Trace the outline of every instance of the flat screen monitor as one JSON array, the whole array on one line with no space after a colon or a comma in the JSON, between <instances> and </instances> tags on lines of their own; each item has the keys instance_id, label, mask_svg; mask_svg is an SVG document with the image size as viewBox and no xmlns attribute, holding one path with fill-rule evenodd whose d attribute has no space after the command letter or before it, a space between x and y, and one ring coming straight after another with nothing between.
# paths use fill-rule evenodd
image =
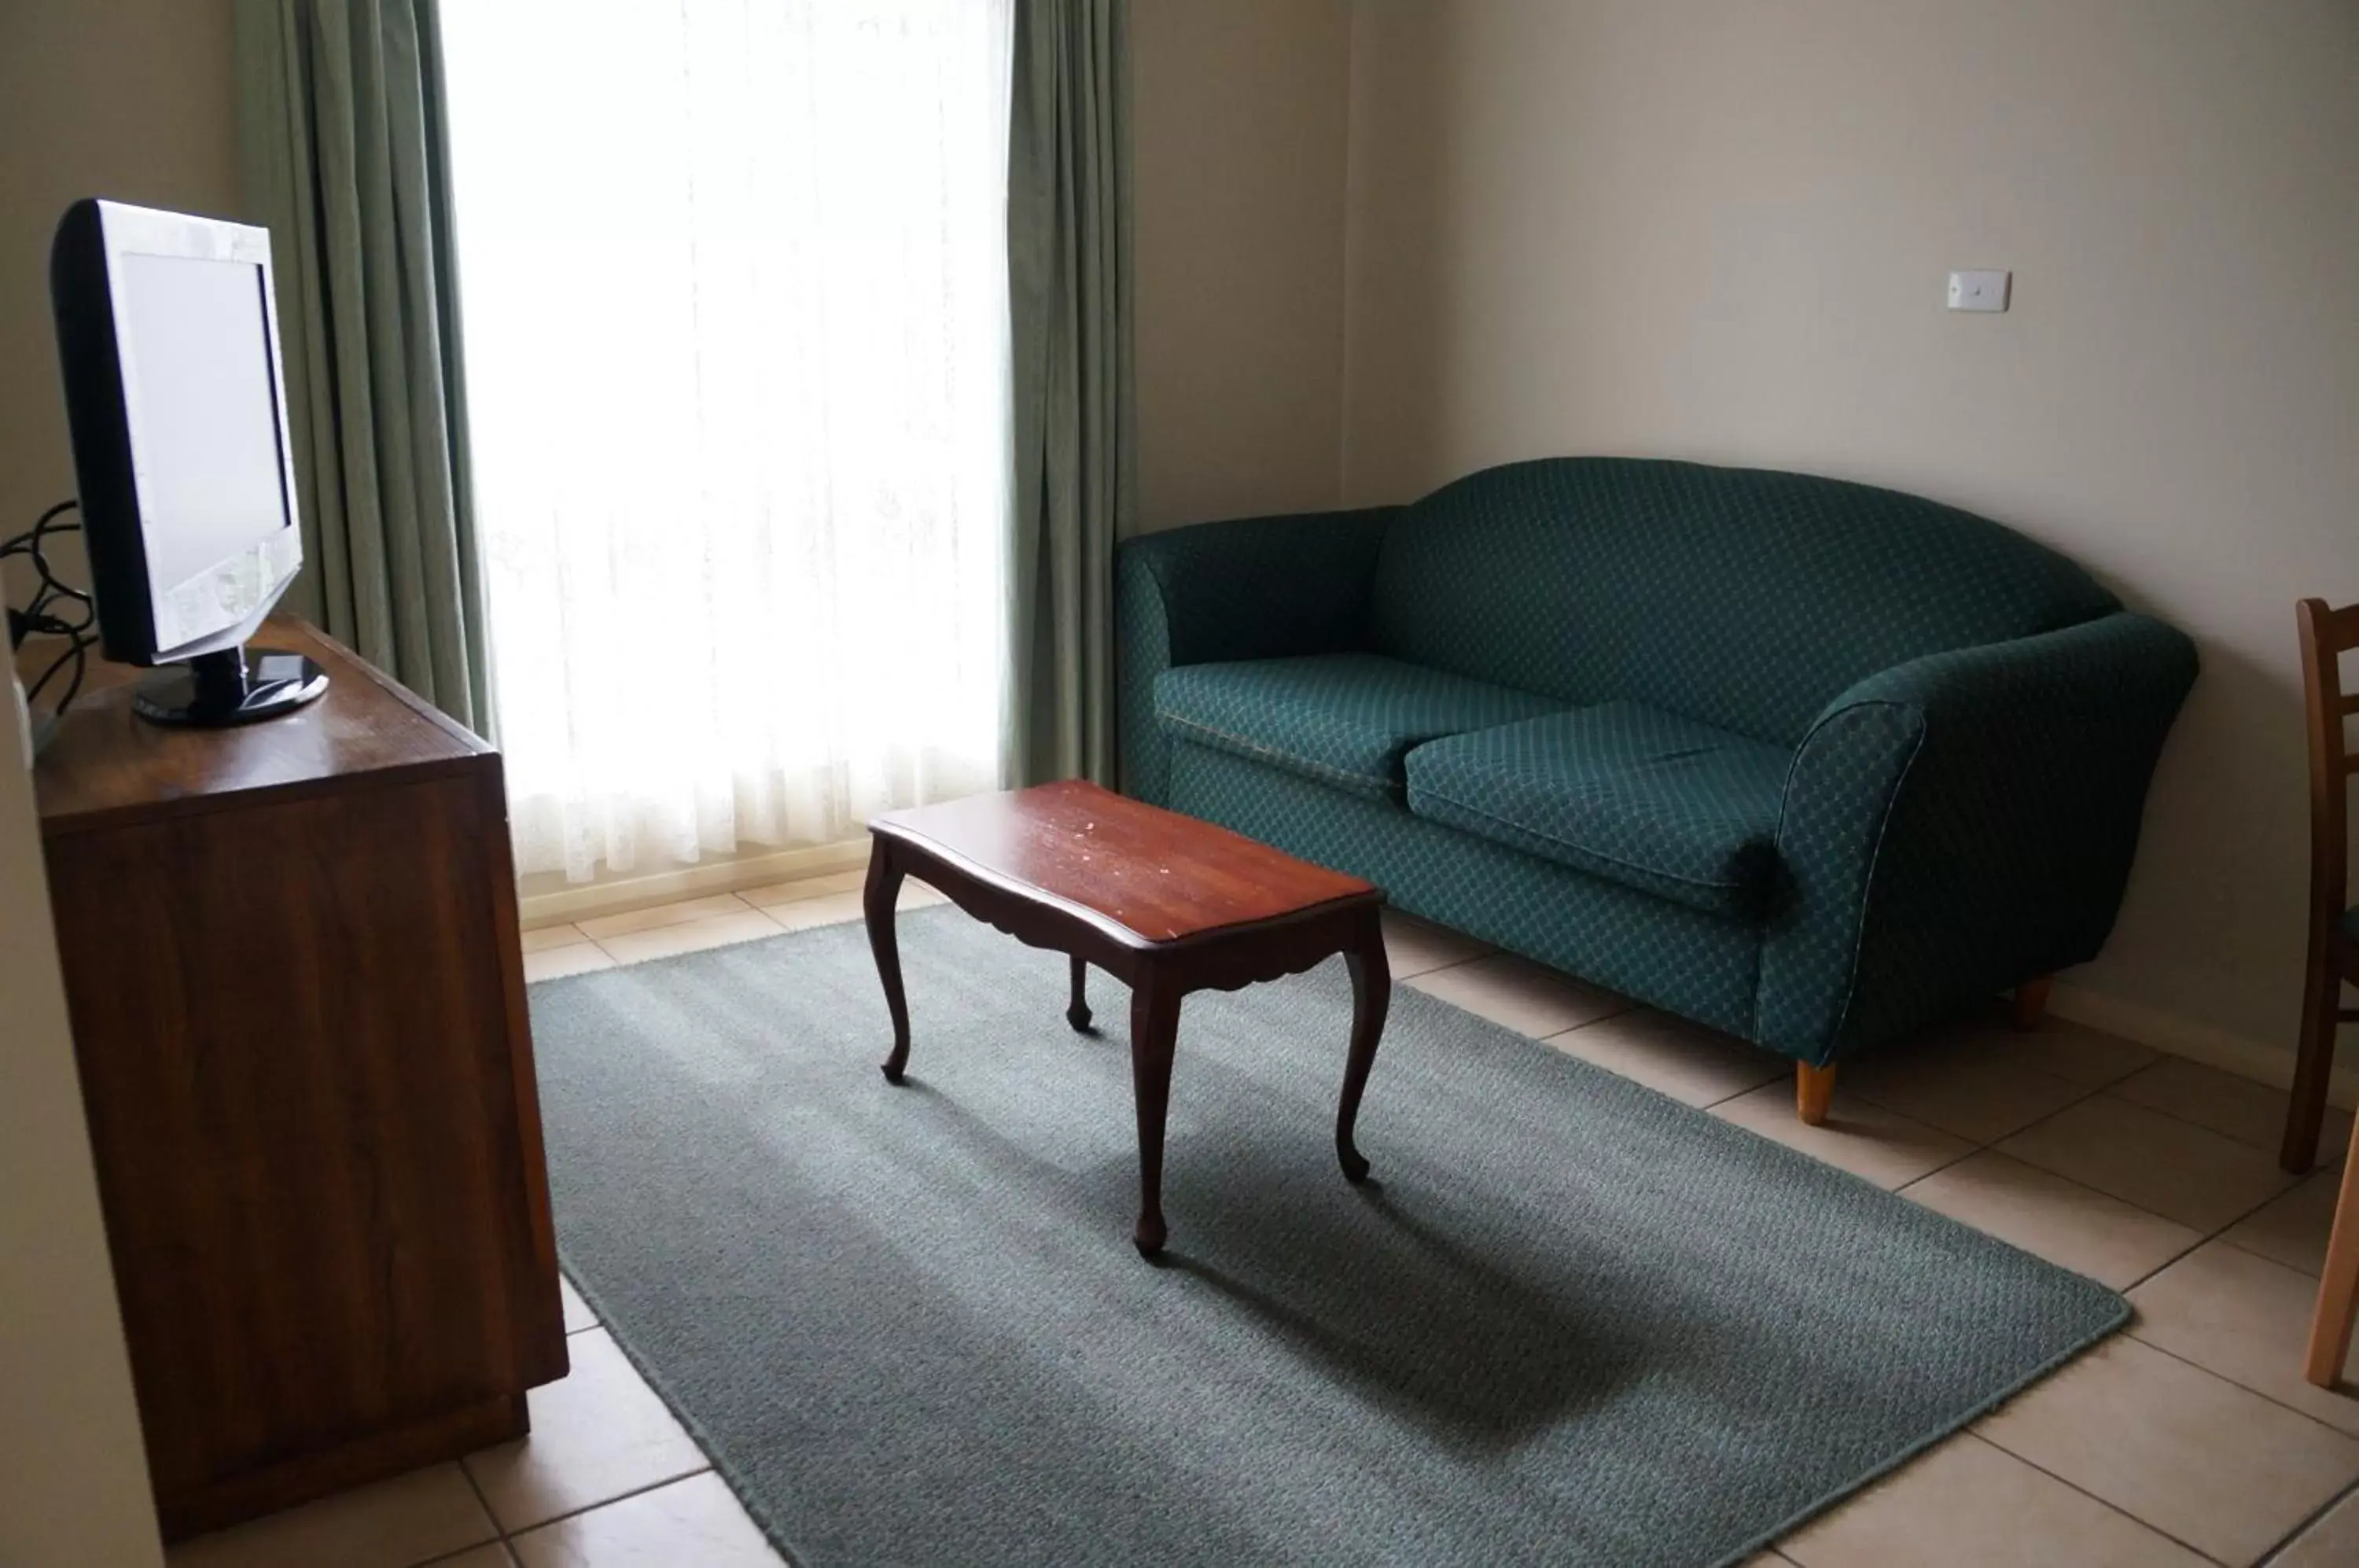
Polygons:
<instances>
[{"instance_id":1,"label":"flat screen monitor","mask_svg":"<svg viewBox=\"0 0 2359 1568\"><path fill-rule=\"evenodd\" d=\"M83 527L103 647L110 659L141 665L191 662L192 698L237 696L239 708L225 723L265 715L247 708L242 646L294 579L302 560L267 230L245 224L88 199L63 214L51 250L51 289ZM192 714L148 714L206 723Z\"/></svg>"}]
</instances>

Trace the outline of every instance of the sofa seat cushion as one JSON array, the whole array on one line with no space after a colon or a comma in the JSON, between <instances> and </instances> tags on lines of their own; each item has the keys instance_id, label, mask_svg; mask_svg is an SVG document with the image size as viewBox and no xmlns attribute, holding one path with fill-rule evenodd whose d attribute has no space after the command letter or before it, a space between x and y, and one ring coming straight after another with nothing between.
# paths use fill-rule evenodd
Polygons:
<instances>
[{"instance_id":1,"label":"sofa seat cushion","mask_svg":"<svg viewBox=\"0 0 2359 1568\"><path fill-rule=\"evenodd\" d=\"M1570 710L1432 742L1409 752L1405 767L1410 811L1603 877L1712 912L1751 919L1762 912L1776 867L1775 842L1791 751L1635 702L1619 702Z\"/></svg>"},{"instance_id":2,"label":"sofa seat cushion","mask_svg":"<svg viewBox=\"0 0 2359 1568\"><path fill-rule=\"evenodd\" d=\"M1402 758L1411 748L1439 737L1496 726L1560 708L1552 700L1372 654L1337 654L1178 667L1158 674L1153 690L1158 724L1169 735L1262 761L1356 793L1400 800L1404 787Z\"/></svg>"}]
</instances>

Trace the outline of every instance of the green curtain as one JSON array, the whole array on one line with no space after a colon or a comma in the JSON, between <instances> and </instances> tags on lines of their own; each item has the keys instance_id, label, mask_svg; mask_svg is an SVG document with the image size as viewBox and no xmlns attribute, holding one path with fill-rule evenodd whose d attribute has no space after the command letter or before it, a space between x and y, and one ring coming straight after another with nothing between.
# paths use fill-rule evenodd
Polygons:
<instances>
[{"instance_id":1,"label":"green curtain","mask_svg":"<svg viewBox=\"0 0 2359 1568\"><path fill-rule=\"evenodd\" d=\"M1010 620L1012 680L1006 757L1017 783L1078 776L1114 782L1113 555L1115 539L1130 526L1135 489L1126 0L1016 0L1007 200L1015 435Z\"/></svg>"},{"instance_id":2,"label":"green curtain","mask_svg":"<svg viewBox=\"0 0 2359 1568\"><path fill-rule=\"evenodd\" d=\"M465 724L488 732L491 713L485 616L469 500L439 39L432 0L237 0L235 36L241 152L248 207L272 231L284 365L307 565L298 605L373 662Z\"/></svg>"}]
</instances>

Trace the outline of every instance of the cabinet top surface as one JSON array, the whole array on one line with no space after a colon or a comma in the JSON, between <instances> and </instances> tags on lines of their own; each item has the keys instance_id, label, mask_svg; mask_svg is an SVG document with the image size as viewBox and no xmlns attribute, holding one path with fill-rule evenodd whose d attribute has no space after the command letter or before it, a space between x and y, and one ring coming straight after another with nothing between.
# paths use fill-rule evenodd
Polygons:
<instances>
[{"instance_id":1,"label":"cabinet top surface","mask_svg":"<svg viewBox=\"0 0 2359 1568\"><path fill-rule=\"evenodd\" d=\"M93 682L114 679L77 699L36 764L33 781L44 829L55 833L115 817L204 809L221 797L310 784L391 769L440 770L491 754L487 745L323 634L297 620L273 616L255 636L252 646L303 652L320 662L331 676L323 696L291 714L225 729L173 728L141 720L130 709L135 672L93 665Z\"/></svg>"}]
</instances>

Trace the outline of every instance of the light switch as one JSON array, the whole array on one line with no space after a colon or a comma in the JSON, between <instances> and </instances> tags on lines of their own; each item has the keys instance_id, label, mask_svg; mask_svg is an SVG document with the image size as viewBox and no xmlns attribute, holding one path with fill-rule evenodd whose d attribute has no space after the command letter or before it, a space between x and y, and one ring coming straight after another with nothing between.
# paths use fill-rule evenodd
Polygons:
<instances>
[{"instance_id":1,"label":"light switch","mask_svg":"<svg viewBox=\"0 0 2359 1568\"><path fill-rule=\"evenodd\" d=\"M1949 273L1948 308L1953 310L1992 312L2005 311L2008 306L2011 273L2005 270L1961 270Z\"/></svg>"}]
</instances>

